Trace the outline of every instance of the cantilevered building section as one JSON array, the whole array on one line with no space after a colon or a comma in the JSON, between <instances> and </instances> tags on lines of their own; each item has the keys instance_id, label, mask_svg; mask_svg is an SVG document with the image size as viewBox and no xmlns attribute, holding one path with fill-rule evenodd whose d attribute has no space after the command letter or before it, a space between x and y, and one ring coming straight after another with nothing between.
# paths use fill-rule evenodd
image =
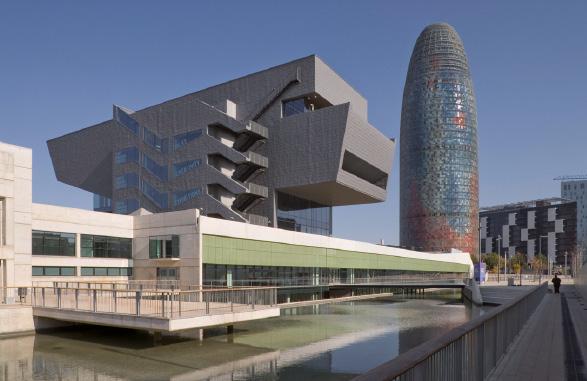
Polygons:
<instances>
[{"instance_id":1,"label":"cantilevered building section","mask_svg":"<svg viewBox=\"0 0 587 381\"><path fill-rule=\"evenodd\" d=\"M404 90L401 120L400 155L400 240L402 246L423 251L449 251L453 248L476 254L478 246L478 196L477 127L475 98L467 59L461 39L453 28L446 24L434 24L425 28L417 40L411 58Z\"/></svg>"},{"instance_id":2,"label":"cantilevered building section","mask_svg":"<svg viewBox=\"0 0 587 381\"><path fill-rule=\"evenodd\" d=\"M142 208L154 213L199 207L204 215L267 226L328 235L332 232L332 206L380 202L385 200L395 143L369 124L367 116L367 101L315 55L304 58L137 111L114 105L112 119L49 141L48 145L57 177L60 181L95 193L95 210L127 214Z\"/></svg>"}]
</instances>

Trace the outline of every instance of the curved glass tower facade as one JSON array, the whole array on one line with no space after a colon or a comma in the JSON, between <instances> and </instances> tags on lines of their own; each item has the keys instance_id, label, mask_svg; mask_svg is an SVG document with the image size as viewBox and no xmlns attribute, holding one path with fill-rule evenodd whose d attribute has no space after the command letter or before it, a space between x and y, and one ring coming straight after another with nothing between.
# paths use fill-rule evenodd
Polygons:
<instances>
[{"instance_id":1,"label":"curved glass tower facade","mask_svg":"<svg viewBox=\"0 0 587 381\"><path fill-rule=\"evenodd\" d=\"M476 103L467 59L461 38L449 24L434 24L425 28L418 38L411 57L404 90L401 119L400 147L400 242L402 246L424 251L449 251L453 248L476 254L478 245L478 172Z\"/></svg>"}]
</instances>

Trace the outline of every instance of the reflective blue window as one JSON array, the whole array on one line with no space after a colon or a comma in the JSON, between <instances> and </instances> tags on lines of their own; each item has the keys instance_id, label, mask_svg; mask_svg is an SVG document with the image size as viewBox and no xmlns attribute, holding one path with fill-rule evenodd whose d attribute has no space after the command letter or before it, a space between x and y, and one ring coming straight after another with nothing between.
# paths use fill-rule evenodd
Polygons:
<instances>
[{"instance_id":1,"label":"reflective blue window","mask_svg":"<svg viewBox=\"0 0 587 381\"><path fill-rule=\"evenodd\" d=\"M298 98L300 99L289 100L283 102L282 107L283 107L282 112L283 117L287 117L293 115L309 111L309 109L304 98Z\"/></svg>"},{"instance_id":2,"label":"reflective blue window","mask_svg":"<svg viewBox=\"0 0 587 381\"><path fill-rule=\"evenodd\" d=\"M158 178L163 181L167 181L168 179L167 166L161 166L147 155L143 154L141 162L142 166Z\"/></svg>"},{"instance_id":3,"label":"reflective blue window","mask_svg":"<svg viewBox=\"0 0 587 381\"><path fill-rule=\"evenodd\" d=\"M122 175L115 178L114 185L115 189L123 189L127 188L138 187L138 175L135 173L127 173Z\"/></svg>"},{"instance_id":4,"label":"reflective blue window","mask_svg":"<svg viewBox=\"0 0 587 381\"><path fill-rule=\"evenodd\" d=\"M332 235L332 208L304 199L280 192L277 192L277 216L278 228L295 231L302 232L325 235Z\"/></svg>"},{"instance_id":5,"label":"reflective blue window","mask_svg":"<svg viewBox=\"0 0 587 381\"><path fill-rule=\"evenodd\" d=\"M94 194L93 201L93 207L94 211L111 212L112 212L112 200L109 198L98 194Z\"/></svg>"},{"instance_id":6,"label":"reflective blue window","mask_svg":"<svg viewBox=\"0 0 587 381\"><path fill-rule=\"evenodd\" d=\"M120 200L115 203L115 213L122 214L127 214L132 212L138 209L139 208L139 204L138 200L134 199L127 199L123 200Z\"/></svg>"},{"instance_id":7,"label":"reflective blue window","mask_svg":"<svg viewBox=\"0 0 587 381\"><path fill-rule=\"evenodd\" d=\"M168 193L160 192L153 186L143 179L141 182L141 191L152 201L158 206L163 209L167 209L168 205L167 194Z\"/></svg>"},{"instance_id":8,"label":"reflective blue window","mask_svg":"<svg viewBox=\"0 0 587 381\"><path fill-rule=\"evenodd\" d=\"M114 119L135 134L139 134L139 125L137 121L133 119L130 115L120 108L115 106L114 109Z\"/></svg>"},{"instance_id":9,"label":"reflective blue window","mask_svg":"<svg viewBox=\"0 0 587 381\"><path fill-rule=\"evenodd\" d=\"M201 195L203 193L202 192L201 188L194 188L196 189L191 189L186 191L182 191L174 192L174 206L176 207L188 201Z\"/></svg>"},{"instance_id":10,"label":"reflective blue window","mask_svg":"<svg viewBox=\"0 0 587 381\"><path fill-rule=\"evenodd\" d=\"M191 131L177 135L174 138L174 150L176 150L187 144L192 141L198 138L202 135L202 131L203 130L199 129L197 130Z\"/></svg>"},{"instance_id":11,"label":"reflective blue window","mask_svg":"<svg viewBox=\"0 0 587 381\"><path fill-rule=\"evenodd\" d=\"M116 152L115 157L115 163L117 164L121 164L129 162L138 162L139 156L139 152L137 148L135 147L129 147Z\"/></svg>"},{"instance_id":12,"label":"reflective blue window","mask_svg":"<svg viewBox=\"0 0 587 381\"><path fill-rule=\"evenodd\" d=\"M201 164L201 159L192 159L194 160L184 161L186 162L177 163L173 165L173 169L174 175L175 177L180 176L200 166Z\"/></svg>"},{"instance_id":13,"label":"reflective blue window","mask_svg":"<svg viewBox=\"0 0 587 381\"><path fill-rule=\"evenodd\" d=\"M157 135L146 128L143 128L143 138L144 142L160 152L165 153L169 150L167 148L168 144L168 139L158 137Z\"/></svg>"}]
</instances>

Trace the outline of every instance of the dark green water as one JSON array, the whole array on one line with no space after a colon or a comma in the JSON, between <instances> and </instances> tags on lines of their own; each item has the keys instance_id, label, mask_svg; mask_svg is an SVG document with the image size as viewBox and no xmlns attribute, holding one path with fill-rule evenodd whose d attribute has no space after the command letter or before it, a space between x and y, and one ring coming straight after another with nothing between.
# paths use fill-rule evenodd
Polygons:
<instances>
[{"instance_id":1,"label":"dark green water","mask_svg":"<svg viewBox=\"0 0 587 381\"><path fill-rule=\"evenodd\" d=\"M43 380L94 380L99 381L122 380L198 380L202 379L223 380L345 380L393 358L411 348L469 320L481 312L472 310L459 302L461 292L427 295L425 299L408 299L394 298L291 309L283 311L281 317L236 325L234 335L226 335L224 329L206 331L204 341L194 340L194 331L175 337L165 337L159 345L153 345L153 337L143 332L88 326L32 336L0 340L0 381Z\"/></svg>"}]
</instances>

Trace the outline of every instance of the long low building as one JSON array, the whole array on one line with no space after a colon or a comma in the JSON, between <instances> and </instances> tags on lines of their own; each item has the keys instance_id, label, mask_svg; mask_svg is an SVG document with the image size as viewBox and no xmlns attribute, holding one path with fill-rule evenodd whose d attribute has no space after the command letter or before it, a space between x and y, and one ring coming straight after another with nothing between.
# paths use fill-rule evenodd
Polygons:
<instances>
[{"instance_id":1,"label":"long low building","mask_svg":"<svg viewBox=\"0 0 587 381\"><path fill-rule=\"evenodd\" d=\"M0 143L0 270L0 287L28 287L37 282L47 281L90 282L114 282L132 280L172 280L191 285L219 285L226 286L304 283L308 284L351 283L361 279L406 274L435 273L470 274L472 266L469 253L431 254L373 244L213 218L202 215L198 208L153 214L141 209L132 215L123 215L41 204L32 203L32 153L30 149Z\"/></svg>"}]
</instances>

